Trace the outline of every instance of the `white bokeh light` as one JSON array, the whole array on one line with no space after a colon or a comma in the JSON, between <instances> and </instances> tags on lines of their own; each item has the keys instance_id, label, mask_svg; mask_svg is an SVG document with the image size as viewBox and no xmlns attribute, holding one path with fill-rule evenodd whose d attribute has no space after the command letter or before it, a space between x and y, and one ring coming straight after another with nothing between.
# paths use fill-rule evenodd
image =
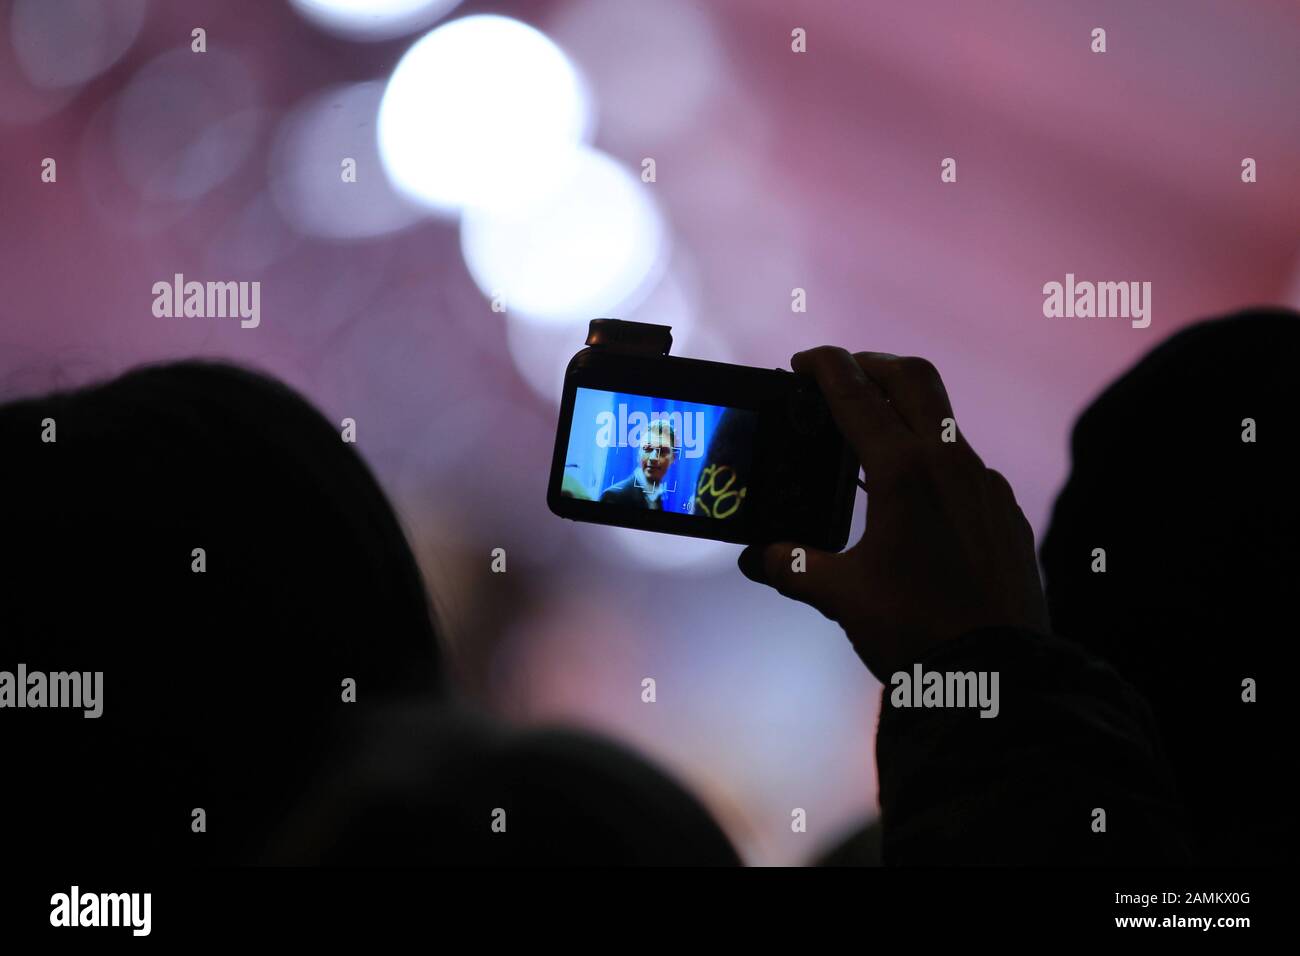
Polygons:
<instances>
[{"instance_id":1,"label":"white bokeh light","mask_svg":"<svg viewBox=\"0 0 1300 956\"><path fill-rule=\"evenodd\" d=\"M232 176L250 156L266 116L246 62L235 55L214 50L204 55L203 68L196 70L194 54L184 47L163 53L138 70L114 102L112 117L112 147L122 178L145 200L157 202L195 202Z\"/></svg>"},{"instance_id":2,"label":"white bokeh light","mask_svg":"<svg viewBox=\"0 0 1300 956\"><path fill-rule=\"evenodd\" d=\"M363 41L380 41L395 38L428 26L458 6L460 0L290 0L290 4L307 20L327 31L346 38Z\"/></svg>"},{"instance_id":3,"label":"white bokeh light","mask_svg":"<svg viewBox=\"0 0 1300 956\"><path fill-rule=\"evenodd\" d=\"M139 34L147 9L147 0L123 0L107 5L97 0L15 0L10 19L12 41L18 64L29 81L39 89L63 88L81 84L105 71L123 56Z\"/></svg>"},{"instance_id":4,"label":"white bokeh light","mask_svg":"<svg viewBox=\"0 0 1300 956\"><path fill-rule=\"evenodd\" d=\"M715 24L725 13L697 0L572 0L549 7L542 28L563 47L600 95L604 109L601 119L602 146L615 152L642 156L652 143L657 150L678 137L690 135L698 123L708 123L708 109L725 109L730 119L747 95L735 87L737 71L730 67L718 41Z\"/></svg>"},{"instance_id":5,"label":"white bokeh light","mask_svg":"<svg viewBox=\"0 0 1300 956\"><path fill-rule=\"evenodd\" d=\"M582 150L567 175L543 200L512 210L467 209L461 223L461 247L470 272L482 292L491 298L502 294L508 311L536 321L561 323L623 313L637 305L662 273L669 245L663 219L642 182L608 156L593 150Z\"/></svg>"},{"instance_id":6,"label":"white bokeh light","mask_svg":"<svg viewBox=\"0 0 1300 956\"><path fill-rule=\"evenodd\" d=\"M585 344L590 316L566 323L540 323L507 310L506 317L506 340L508 353L523 379L537 394L558 408L562 392L566 367L573 355ZM652 323L672 327L673 354L697 356L691 347L698 338L695 327L695 304L680 276L669 270L637 310L607 317Z\"/></svg>"},{"instance_id":7,"label":"white bokeh light","mask_svg":"<svg viewBox=\"0 0 1300 956\"><path fill-rule=\"evenodd\" d=\"M379 109L379 147L386 171L399 189L439 212L452 215L462 207L516 208L547 193L573 162L575 148L592 135L593 111L586 87L572 63L554 43L532 27L507 17L484 15L457 19L421 37L401 59L388 83Z\"/></svg>"},{"instance_id":8,"label":"white bokeh light","mask_svg":"<svg viewBox=\"0 0 1300 956\"><path fill-rule=\"evenodd\" d=\"M390 234L420 221L428 212L396 192L381 170L373 126L384 86L379 80L330 87L295 107L280 123L270 163L271 194L280 212L294 228L307 235L333 239L362 239ZM343 157L356 161L355 180L344 181L341 164Z\"/></svg>"}]
</instances>

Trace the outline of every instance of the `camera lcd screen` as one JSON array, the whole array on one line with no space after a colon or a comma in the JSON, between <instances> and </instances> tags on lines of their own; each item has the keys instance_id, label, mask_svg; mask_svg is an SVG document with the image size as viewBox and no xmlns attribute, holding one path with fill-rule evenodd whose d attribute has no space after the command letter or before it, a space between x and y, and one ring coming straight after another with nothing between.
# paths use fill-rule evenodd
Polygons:
<instances>
[{"instance_id":1,"label":"camera lcd screen","mask_svg":"<svg viewBox=\"0 0 1300 956\"><path fill-rule=\"evenodd\" d=\"M599 502L612 508L649 510L723 520L735 520L744 515L759 416L754 411L643 395L577 387L560 494L564 497Z\"/></svg>"}]
</instances>

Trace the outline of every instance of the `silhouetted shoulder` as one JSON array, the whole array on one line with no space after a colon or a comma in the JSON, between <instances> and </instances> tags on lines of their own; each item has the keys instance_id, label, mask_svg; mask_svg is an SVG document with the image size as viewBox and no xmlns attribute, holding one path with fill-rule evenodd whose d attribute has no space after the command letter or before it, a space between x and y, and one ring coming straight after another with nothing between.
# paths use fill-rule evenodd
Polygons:
<instances>
[{"instance_id":1,"label":"silhouetted shoulder","mask_svg":"<svg viewBox=\"0 0 1300 956\"><path fill-rule=\"evenodd\" d=\"M350 730L337 766L312 789L304 806L293 813L268 862L355 865L736 865L739 861L728 840L703 807L672 779L627 749L591 735L562 729L515 730L460 708L432 709L414 702Z\"/></svg>"}]
</instances>

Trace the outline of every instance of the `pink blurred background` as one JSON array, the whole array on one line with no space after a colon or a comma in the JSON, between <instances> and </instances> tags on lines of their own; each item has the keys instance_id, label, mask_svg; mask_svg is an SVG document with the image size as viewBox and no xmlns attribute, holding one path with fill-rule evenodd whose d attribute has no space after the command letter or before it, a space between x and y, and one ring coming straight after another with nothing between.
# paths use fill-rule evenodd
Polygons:
<instances>
[{"instance_id":1,"label":"pink blurred background","mask_svg":"<svg viewBox=\"0 0 1300 956\"><path fill-rule=\"evenodd\" d=\"M1090 397L1141 353L1188 321L1254 303L1300 304L1300 6L1292 2L932 2L605 0L456 4L447 0L120 0L12 0L0 4L0 399L103 378L145 361L197 355L232 358L274 373L308 394L332 420L356 419L360 448L397 504L428 578L463 683L473 697L516 721L578 723L628 742L679 776L708 803L751 863L805 863L875 811L874 727L879 689L832 624L738 576L735 547L563 523L543 503L561 369L596 314L673 324L680 355L783 367L794 350L825 342L931 358L944 375L961 425L988 464L1005 472L1039 533L1066 473L1068 429ZM553 193L549 107L512 119L510 103L565 73L550 61L500 55L489 21L456 35L467 65L451 82L412 60L399 127L425 137L396 157L378 118L400 60L427 32L482 13L516 18L539 32L518 35L580 79L573 146L591 166ZM1070 272L1082 279L1151 281L1153 324L1143 330L1121 320L1044 318L1042 285ZM489 209L430 202L439 157L469 148L469 169L485 169L473 137L492 141L491 159L544 200ZM180 273L195 281L261 281L261 321L154 317L152 285ZM957 159L958 182L940 183L942 158ZM490 573L491 549L506 549L508 573ZM1258 161L1258 183L1240 181L1242 158ZM1092 28L1107 30L1107 53L1090 52ZM357 159L357 183L341 181L341 158ZM641 702L642 678L657 680L658 702ZM807 810L808 833L791 832L792 809ZM791 312L793 288L807 290L807 313ZM806 29L807 53L791 51L792 29ZM206 30L207 53L191 51L193 28ZM57 181L41 182L44 158L57 160ZM644 158L655 159L656 182L641 180Z\"/></svg>"}]
</instances>

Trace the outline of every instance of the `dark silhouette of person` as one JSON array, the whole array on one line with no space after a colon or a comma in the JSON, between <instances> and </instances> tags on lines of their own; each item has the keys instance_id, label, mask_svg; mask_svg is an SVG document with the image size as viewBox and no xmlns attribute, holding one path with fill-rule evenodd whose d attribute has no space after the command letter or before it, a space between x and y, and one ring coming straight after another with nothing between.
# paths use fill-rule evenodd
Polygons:
<instances>
[{"instance_id":1,"label":"dark silhouette of person","mask_svg":"<svg viewBox=\"0 0 1300 956\"><path fill-rule=\"evenodd\" d=\"M884 685L876 745L881 813L879 844L867 832L826 862L841 863L879 853L885 864L1125 864L1187 861L1178 803L1148 706L1133 688L1095 655L1052 635L1035 559L1033 535L1007 480L984 464L959 431L951 443L941 437L954 412L938 372L924 359L823 347L793 356L793 370L815 378L837 424L862 462L869 507L862 540L840 555L804 547L803 562L792 561L794 542L747 548L738 560L743 573L815 608L840 625L864 664ZM975 707L964 697L921 699L899 691L912 674L935 675L948 687L950 676L999 677L996 707Z\"/></svg>"},{"instance_id":2,"label":"dark silhouette of person","mask_svg":"<svg viewBox=\"0 0 1300 956\"><path fill-rule=\"evenodd\" d=\"M331 865L548 866L636 865L736 865L740 860L714 822L691 795L635 754L595 736L554 727L514 731L463 707L430 707L426 702L396 701L387 711L348 725L331 746L331 757L267 847L260 862Z\"/></svg>"},{"instance_id":3,"label":"dark silhouette of person","mask_svg":"<svg viewBox=\"0 0 1300 956\"><path fill-rule=\"evenodd\" d=\"M753 413L728 408L720 418L709 443L704 464L695 487L694 514L719 519L738 518L743 515L750 478L755 439Z\"/></svg>"},{"instance_id":4,"label":"dark silhouette of person","mask_svg":"<svg viewBox=\"0 0 1300 956\"><path fill-rule=\"evenodd\" d=\"M0 445L7 453L0 498L1 658L38 669L105 672L103 717L19 711L0 728L6 752L28 769L22 786L3 791L4 812L20 821L12 848L98 861L119 854L200 862L345 863L735 863L735 851L694 799L643 762L612 744L559 730L516 732L450 701L419 572L391 509L358 456L322 417L290 390L255 374L224 366L184 363L132 373L107 385L0 407ZM841 555L810 549L796 572L789 543L745 549L741 570L839 621L863 662L886 686L876 743L882 815L880 850L885 863L1107 863L1184 861L1183 823L1149 708L1131 685L1081 644L1052 636L1030 530L1009 486L964 440L940 444L941 422L954 414L938 374L925 360L822 348L795 356L793 368L816 379L838 424L862 460L870 506L864 538ZM942 673L997 672L1002 680L996 720L967 707L906 707L887 693L893 677L917 667ZM191 807L207 811L207 833L193 832ZM340 687L354 681L356 703L340 703Z\"/></svg>"},{"instance_id":5,"label":"dark silhouette of person","mask_svg":"<svg viewBox=\"0 0 1300 956\"><path fill-rule=\"evenodd\" d=\"M1300 572L1300 513L1296 465L1300 423L1300 315L1290 310L1263 307L1196 324L1166 339L1111 385L1082 413L1072 433L1072 471L1056 503L1041 551L1047 595L1054 630L1108 661L1149 700L1189 815L1190 840L1196 859L1210 864L1289 863L1297 850L1291 762L1297 724L1292 690L1296 661L1293 615Z\"/></svg>"},{"instance_id":6,"label":"dark silhouette of person","mask_svg":"<svg viewBox=\"0 0 1300 956\"><path fill-rule=\"evenodd\" d=\"M299 395L267 377L222 363L182 362L137 370L102 385L0 405L0 671L102 673L99 718L74 709L8 708L0 714L0 750L11 768L0 793L7 856L73 864L307 862L736 863L735 851L698 803L656 770L615 745L563 731L519 731L472 714L454 702L420 571L389 502L352 445ZM345 794L358 813L315 828L298 814L325 803L338 767L348 767ZM509 811L506 833L492 831L494 809ZM591 815L591 825L575 825L573 812Z\"/></svg>"}]
</instances>

